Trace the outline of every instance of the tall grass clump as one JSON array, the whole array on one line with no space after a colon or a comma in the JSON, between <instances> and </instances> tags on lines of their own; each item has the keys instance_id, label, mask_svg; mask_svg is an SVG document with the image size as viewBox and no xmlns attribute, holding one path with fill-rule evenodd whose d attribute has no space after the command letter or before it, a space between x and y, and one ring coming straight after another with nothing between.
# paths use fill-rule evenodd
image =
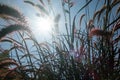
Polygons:
<instances>
[{"instance_id":1,"label":"tall grass clump","mask_svg":"<svg viewBox=\"0 0 120 80\"><path fill-rule=\"evenodd\" d=\"M77 5L76 1L72 0L61 0L61 6L63 11L59 14L55 13L53 5L52 0L39 0L39 4L28 0L23 1L27 5L34 7L34 9L39 11L37 17L42 17L39 15L50 16L49 12L54 13L54 20L55 24L53 27L55 32L51 35L53 38L51 42L46 41L40 42L36 38L34 34L30 28L35 26L28 26L27 21L25 17L21 12L16 9L6 5L0 4L0 19L5 21L7 23L4 25L0 25L4 27L0 31L0 80L119 80L120 78L120 41L120 5L119 7L120 1L118 0L105 0L101 3L100 0L85 0L74 14L73 13L74 9ZM61 21L66 21L62 22L64 27L66 31L64 33L57 30L62 26L58 23ZM10 46L7 48L3 46L3 45ZM93 8L92 4L95 4L95 8ZM61 20L62 17L65 20Z\"/></svg>"}]
</instances>

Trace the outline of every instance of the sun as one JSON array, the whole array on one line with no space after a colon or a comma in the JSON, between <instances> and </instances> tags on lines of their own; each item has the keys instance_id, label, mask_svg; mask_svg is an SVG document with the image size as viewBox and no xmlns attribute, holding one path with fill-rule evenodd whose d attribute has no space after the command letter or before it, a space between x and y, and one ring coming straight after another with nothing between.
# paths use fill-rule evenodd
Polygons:
<instances>
[{"instance_id":1,"label":"sun","mask_svg":"<svg viewBox=\"0 0 120 80\"><path fill-rule=\"evenodd\" d=\"M34 31L36 35L40 35L41 37L41 35L45 37L46 36L48 36L51 32L52 34L52 29L54 25L54 22L52 18L48 17L41 17L37 19L36 18L34 25L35 23L34 27Z\"/></svg>"},{"instance_id":2,"label":"sun","mask_svg":"<svg viewBox=\"0 0 120 80\"><path fill-rule=\"evenodd\" d=\"M41 18L38 24L39 26L40 31L45 32L45 33L51 31L52 25L53 25L53 21L48 18Z\"/></svg>"}]
</instances>

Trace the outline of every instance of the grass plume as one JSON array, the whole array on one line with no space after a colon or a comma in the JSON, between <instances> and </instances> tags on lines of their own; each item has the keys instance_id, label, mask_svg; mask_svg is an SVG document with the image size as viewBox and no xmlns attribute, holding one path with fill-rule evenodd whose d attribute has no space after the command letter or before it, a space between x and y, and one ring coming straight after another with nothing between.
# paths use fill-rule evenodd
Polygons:
<instances>
[{"instance_id":1,"label":"grass plume","mask_svg":"<svg viewBox=\"0 0 120 80\"><path fill-rule=\"evenodd\" d=\"M25 22L25 18L24 17L21 13L21 12L14 8L9 6L3 5L0 4L0 14L3 15L7 15L17 19L21 21L21 22Z\"/></svg>"},{"instance_id":2,"label":"grass plume","mask_svg":"<svg viewBox=\"0 0 120 80\"><path fill-rule=\"evenodd\" d=\"M25 25L13 24L15 25L11 25L7 26L4 28L0 30L0 39L7 35L8 34L9 34L15 31L21 30L25 30L29 32L30 31L28 27L24 26Z\"/></svg>"},{"instance_id":3,"label":"grass plume","mask_svg":"<svg viewBox=\"0 0 120 80\"><path fill-rule=\"evenodd\" d=\"M97 36L106 36L104 37L108 36L111 36L111 32L106 31L96 28L94 28L90 31L89 36L91 37L96 35Z\"/></svg>"}]
</instances>

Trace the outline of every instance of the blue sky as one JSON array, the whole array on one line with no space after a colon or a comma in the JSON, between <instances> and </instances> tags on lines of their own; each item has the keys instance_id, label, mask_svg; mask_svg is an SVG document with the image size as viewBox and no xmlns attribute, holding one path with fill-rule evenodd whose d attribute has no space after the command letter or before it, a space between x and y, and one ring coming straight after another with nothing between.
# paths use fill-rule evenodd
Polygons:
<instances>
[{"instance_id":1,"label":"blue sky","mask_svg":"<svg viewBox=\"0 0 120 80\"><path fill-rule=\"evenodd\" d=\"M24 3L23 0L0 0L0 3L7 4L18 9L19 10L24 14L22 15L25 15L29 25L31 29L36 34L34 34L36 37L38 41L39 43L40 41L40 43L45 41L52 42L52 39L51 34L47 33L47 35L45 35L39 31L39 32L36 33L36 31L34 31L34 28L38 27L36 26L42 27L44 26L39 26L38 22L36 21L39 21L40 17L36 16L36 13L39 13L39 11L37 11L34 7L29 4ZM89 21L88 20L92 18L93 16L94 11L95 13L95 7L97 11L99 9L100 9L103 4L104 4L101 0L98 5L96 5L97 1L98 0L93 0L89 5L89 15L85 15L89 18L87 20L84 18L82 22L81 26L80 26L79 25L79 20L81 15L85 13L85 9L84 9L77 15L76 22L76 26L75 26L78 30L79 28L80 27L81 27L83 30L85 27L85 23ZM54 10L54 14L51 13L51 15L53 18L57 15L59 14L61 15L59 25L59 30L61 31L59 31L61 34L66 33L65 26L65 22L63 13L62 8L61 0L51 0L52 2L52 6ZM71 9L71 14L72 20L70 21L73 21L73 18L76 13L81 7L85 5L86 1L85 3L85 0L70 0L74 2L74 6ZM11 48L9 47L12 46L7 43L2 44L1 42L0 47L3 46L5 48ZM112 14L115 15L114 12L115 9L116 11L116 7L111 11L113 11ZM100 24L96 24L95 22L95 26L97 27L101 25ZM34 1L37 5L38 0L35 0ZM0 21L2 24L1 20ZM32 1L33 1L33 0L30 0ZM101 27L103 27L102 25ZM28 43L30 43L29 41ZM29 47L31 47L30 45ZM68 20L68 17L67 18Z\"/></svg>"},{"instance_id":2,"label":"blue sky","mask_svg":"<svg viewBox=\"0 0 120 80\"><path fill-rule=\"evenodd\" d=\"M40 12L38 11L33 7L29 4L24 3L23 0L0 0L0 4L1 3L7 4L20 10L23 14L24 16L25 14L27 21L28 19L28 23L32 30L34 30L35 27L39 25L35 23L38 22L35 20L39 20L40 17L36 16L37 15L35 14ZM62 6L61 1L63 0L51 0L52 6L54 10L54 14L51 14L54 19L55 15L56 15L60 14L61 16L59 24L59 29L61 33L65 33L65 27L64 23L65 25L64 17L62 9ZM86 3L85 0L71 0L74 4L74 5L71 9L71 14L72 20L74 16L79 9ZM87 15L87 17L91 18L93 17L93 13L94 13L96 7L97 10L101 8L101 5L103 5L103 1L100 1L98 5L97 4L97 9L96 6L97 0L94 0L90 3L89 10L90 15ZM45 37L42 33L36 33L38 34L34 34L40 39L40 41L48 40L48 38L51 39L50 34L49 36L49 32ZM82 10L78 15L76 19L76 25L78 29L79 27L79 20L81 15L85 13L85 10ZM81 26L83 28L85 28L85 26L84 19ZM39 0L31 0L29 1L34 1L37 5L37 3L40 4L38 1ZM85 20L86 23L88 21L86 20ZM96 24L97 27L99 24ZM42 1L46 1L48 0L44 0ZM49 6L47 5L46 5L47 7Z\"/></svg>"},{"instance_id":3,"label":"blue sky","mask_svg":"<svg viewBox=\"0 0 120 80\"><path fill-rule=\"evenodd\" d=\"M29 4L24 3L23 0L11 0L13 1L9 0L1 0L0 2L4 4L6 4L16 8L22 12L24 16L25 14L26 18L27 19L29 24L32 29L34 29L34 28L36 25L36 20L40 19L38 18L40 17L36 16L36 12L37 14L38 12L39 11L35 10L36 9ZM54 16L55 15L60 14L61 16L60 20L61 20L59 23L60 27L59 25L60 31L61 33L61 31L65 32L64 26L65 28L64 23L64 19L62 11L62 7L61 0L51 0L52 2L52 6L54 10L54 14L55 12ZM34 34L37 35L39 37L40 35L40 40L43 41L48 39L49 38L51 37L49 35L45 36L41 35L41 33L37 33L39 34ZM74 11L71 10L72 13L73 11L72 15L73 14L77 11L77 8L76 7L72 7L75 9L73 9ZM79 3L76 2L80 0L75 0L75 5ZM38 3L38 0L34 0L34 3L35 2L37 1ZM30 0L32 1L33 1L33 0Z\"/></svg>"}]
</instances>

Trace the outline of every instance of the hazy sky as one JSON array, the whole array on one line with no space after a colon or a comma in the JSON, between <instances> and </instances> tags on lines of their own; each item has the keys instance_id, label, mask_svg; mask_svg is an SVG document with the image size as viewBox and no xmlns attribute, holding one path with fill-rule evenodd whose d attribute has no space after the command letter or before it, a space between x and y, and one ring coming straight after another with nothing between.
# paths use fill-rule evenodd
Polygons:
<instances>
[{"instance_id":1,"label":"hazy sky","mask_svg":"<svg viewBox=\"0 0 120 80\"><path fill-rule=\"evenodd\" d=\"M29 4L24 3L23 0L0 0L0 3L7 4L13 7L15 7L20 10L23 14L24 15L25 15L28 22L30 26L33 31L34 32L35 32L34 30L38 25L40 28L44 26L39 26L39 21L40 17L36 16L36 13L39 13L34 7ZM63 0L50 0L52 1L52 5L54 12L55 13L50 15L54 18L56 14L57 15L60 14L61 16L59 24L59 29L61 33L65 32L65 27L64 23L65 25L64 16L62 10L62 5L61 1ZM74 16L79 9L86 3L85 0L71 0L74 4L74 5L71 9L71 14L72 20ZM100 1L98 5L97 4L96 6L97 0L93 0L89 5L89 13L91 14L87 15L88 19L91 19L93 16L94 11L95 13L95 8L97 9L100 9L101 7L102 4L103 6L103 1ZM40 40L43 41L49 39L47 38L51 39L50 38L49 32L47 35L43 35L43 33L38 32L34 34L37 36L38 39L40 36ZM76 26L78 26L80 17L84 12L85 14L85 10L82 10L78 15L76 19ZM37 2L39 1L37 0L30 0L28 1L33 1L37 4L41 4ZM85 23L84 23L80 26L83 28L85 28ZM99 24L96 24L97 27ZM47 7L49 6L47 5L46 5ZM47 0L42 0L45 1ZM97 6L97 8L96 7Z\"/></svg>"},{"instance_id":2,"label":"hazy sky","mask_svg":"<svg viewBox=\"0 0 120 80\"><path fill-rule=\"evenodd\" d=\"M12 6L12 7L16 7L18 9L25 15L27 20L29 24L33 31L36 27L37 26L39 26L38 21L39 21L39 17L35 15L37 14L35 13L39 13L34 7L29 4L24 3L23 0L0 0L0 3L6 4ZM65 25L64 18L62 10L62 5L61 0L51 0L52 2L52 6L54 11L54 15L58 15L59 13L61 16L59 24L60 32L65 32L65 28L64 23ZM73 0L75 7L74 5L71 9L71 15L73 16L81 6L84 6L80 4L84 4L85 1L84 0L78 1L80 0ZM40 37L40 40L43 41L48 39L49 38L50 38L49 32L47 35L43 35L43 33L39 33L41 32L37 33L38 34L35 33L36 36ZM38 0L34 0L35 3L37 4L38 2ZM33 1L33 0L31 0L29 1ZM54 17L56 16L52 16Z\"/></svg>"}]
</instances>

